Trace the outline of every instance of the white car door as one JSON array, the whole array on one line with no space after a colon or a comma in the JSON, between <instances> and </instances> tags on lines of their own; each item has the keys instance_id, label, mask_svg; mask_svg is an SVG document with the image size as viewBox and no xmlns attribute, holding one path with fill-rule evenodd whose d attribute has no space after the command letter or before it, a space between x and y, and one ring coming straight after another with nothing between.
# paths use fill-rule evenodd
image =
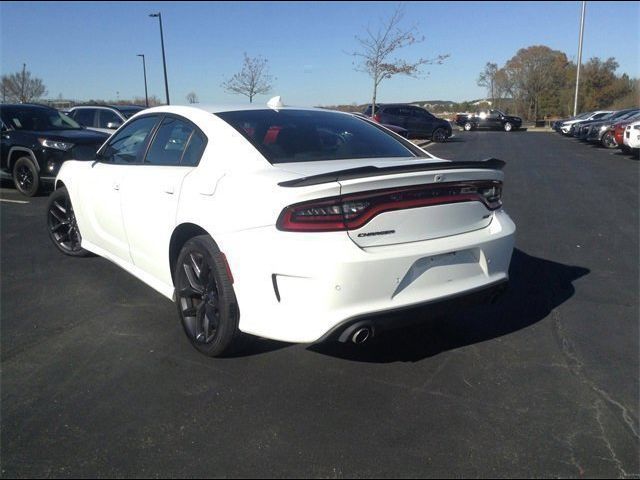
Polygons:
<instances>
[{"instance_id":1,"label":"white car door","mask_svg":"<svg viewBox=\"0 0 640 480\"><path fill-rule=\"evenodd\" d=\"M132 262L122 214L121 201L121 190L124 180L131 170L135 170L142 161L150 138L160 117L157 114L136 119L117 132L98 153L97 161L93 164L81 185L83 207L85 224L80 226L84 239L105 252L129 263Z\"/></svg>"},{"instance_id":2,"label":"white car door","mask_svg":"<svg viewBox=\"0 0 640 480\"><path fill-rule=\"evenodd\" d=\"M123 177L121 187L123 217L131 254L135 266L167 286L172 286L171 273L169 263L169 243L175 226L178 205L183 179L193 171L199 160L206 143L206 138L196 126L184 118L173 115L166 115L154 135L142 164L127 167L127 174Z\"/></svg>"}]
</instances>

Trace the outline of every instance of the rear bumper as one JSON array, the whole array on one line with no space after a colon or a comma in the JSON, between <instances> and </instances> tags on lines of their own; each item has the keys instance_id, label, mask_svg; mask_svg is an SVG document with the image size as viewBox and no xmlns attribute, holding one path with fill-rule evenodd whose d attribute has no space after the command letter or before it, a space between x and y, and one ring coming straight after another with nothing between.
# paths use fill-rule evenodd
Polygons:
<instances>
[{"instance_id":1,"label":"rear bumper","mask_svg":"<svg viewBox=\"0 0 640 480\"><path fill-rule=\"evenodd\" d=\"M482 287L478 289L435 301L430 301L417 305L390 310L381 315L362 315L345 321L337 325L318 340L319 342L333 340L344 342L350 341L354 333L361 328L367 328L371 336L376 335L384 331L402 328L422 323L426 320L457 312L471 307L495 302L508 289L508 281L504 280L492 285ZM420 310L425 315L411 315L412 311Z\"/></svg>"},{"instance_id":2,"label":"rear bumper","mask_svg":"<svg viewBox=\"0 0 640 480\"><path fill-rule=\"evenodd\" d=\"M345 232L313 233L309 234L282 232L270 226L216 237L217 242L229 261L235 281L234 287L240 311L240 329L244 332L277 340L305 343L318 341L348 322L365 315L373 315L461 296L491 287L506 281L514 243L515 226L505 211L496 211L488 227L458 235L404 244L361 248L351 241Z\"/></svg>"}]
</instances>

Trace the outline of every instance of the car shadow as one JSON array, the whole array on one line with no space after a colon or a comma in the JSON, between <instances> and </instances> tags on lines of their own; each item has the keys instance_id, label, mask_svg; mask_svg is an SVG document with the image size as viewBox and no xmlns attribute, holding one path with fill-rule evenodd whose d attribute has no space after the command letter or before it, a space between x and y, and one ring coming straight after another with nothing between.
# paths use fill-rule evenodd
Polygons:
<instances>
[{"instance_id":1,"label":"car shadow","mask_svg":"<svg viewBox=\"0 0 640 480\"><path fill-rule=\"evenodd\" d=\"M380 363L403 362L416 362L443 352L501 337L528 327L546 318L552 310L572 297L575 290L572 282L590 273L586 268L566 265L532 256L516 249L513 254L510 270L510 287L497 304L477 306L457 313L431 317L427 307L417 308L397 315L413 315L419 324L411 327L383 332L368 342L360 346L349 343L328 342L312 345L307 349L320 354L358 362Z\"/></svg>"}]
</instances>

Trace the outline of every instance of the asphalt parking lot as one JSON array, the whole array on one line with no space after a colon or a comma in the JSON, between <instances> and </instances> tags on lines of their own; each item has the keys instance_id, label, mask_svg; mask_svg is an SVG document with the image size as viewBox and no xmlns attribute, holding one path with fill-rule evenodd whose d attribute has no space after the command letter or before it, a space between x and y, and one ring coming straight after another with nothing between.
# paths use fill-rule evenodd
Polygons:
<instances>
[{"instance_id":1,"label":"asphalt parking lot","mask_svg":"<svg viewBox=\"0 0 640 480\"><path fill-rule=\"evenodd\" d=\"M428 151L445 158L475 160L493 156L507 161L504 205L518 226L509 290L501 303L432 319L424 309L404 314L425 318L421 326L388 333L361 347L340 344L294 345L257 339L238 356L222 359L207 359L190 347L179 324L174 305L125 272L101 258L73 259L58 253L45 234L45 196L23 203L1 202L1 465L3 477L633 477L639 477L638 183L640 162L624 154L578 144L575 140L544 132L458 132L448 143L428 145ZM1 199L24 201L10 186L3 184Z\"/></svg>"}]
</instances>

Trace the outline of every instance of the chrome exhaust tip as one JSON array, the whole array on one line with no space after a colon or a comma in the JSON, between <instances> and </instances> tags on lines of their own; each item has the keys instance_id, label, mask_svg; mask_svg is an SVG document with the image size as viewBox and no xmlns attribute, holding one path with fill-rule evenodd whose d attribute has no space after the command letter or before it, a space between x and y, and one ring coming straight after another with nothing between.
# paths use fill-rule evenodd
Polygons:
<instances>
[{"instance_id":1,"label":"chrome exhaust tip","mask_svg":"<svg viewBox=\"0 0 640 480\"><path fill-rule=\"evenodd\" d=\"M362 344L366 342L371 336L371 329L367 327L363 327L356 330L351 337L351 341L355 344Z\"/></svg>"}]
</instances>

